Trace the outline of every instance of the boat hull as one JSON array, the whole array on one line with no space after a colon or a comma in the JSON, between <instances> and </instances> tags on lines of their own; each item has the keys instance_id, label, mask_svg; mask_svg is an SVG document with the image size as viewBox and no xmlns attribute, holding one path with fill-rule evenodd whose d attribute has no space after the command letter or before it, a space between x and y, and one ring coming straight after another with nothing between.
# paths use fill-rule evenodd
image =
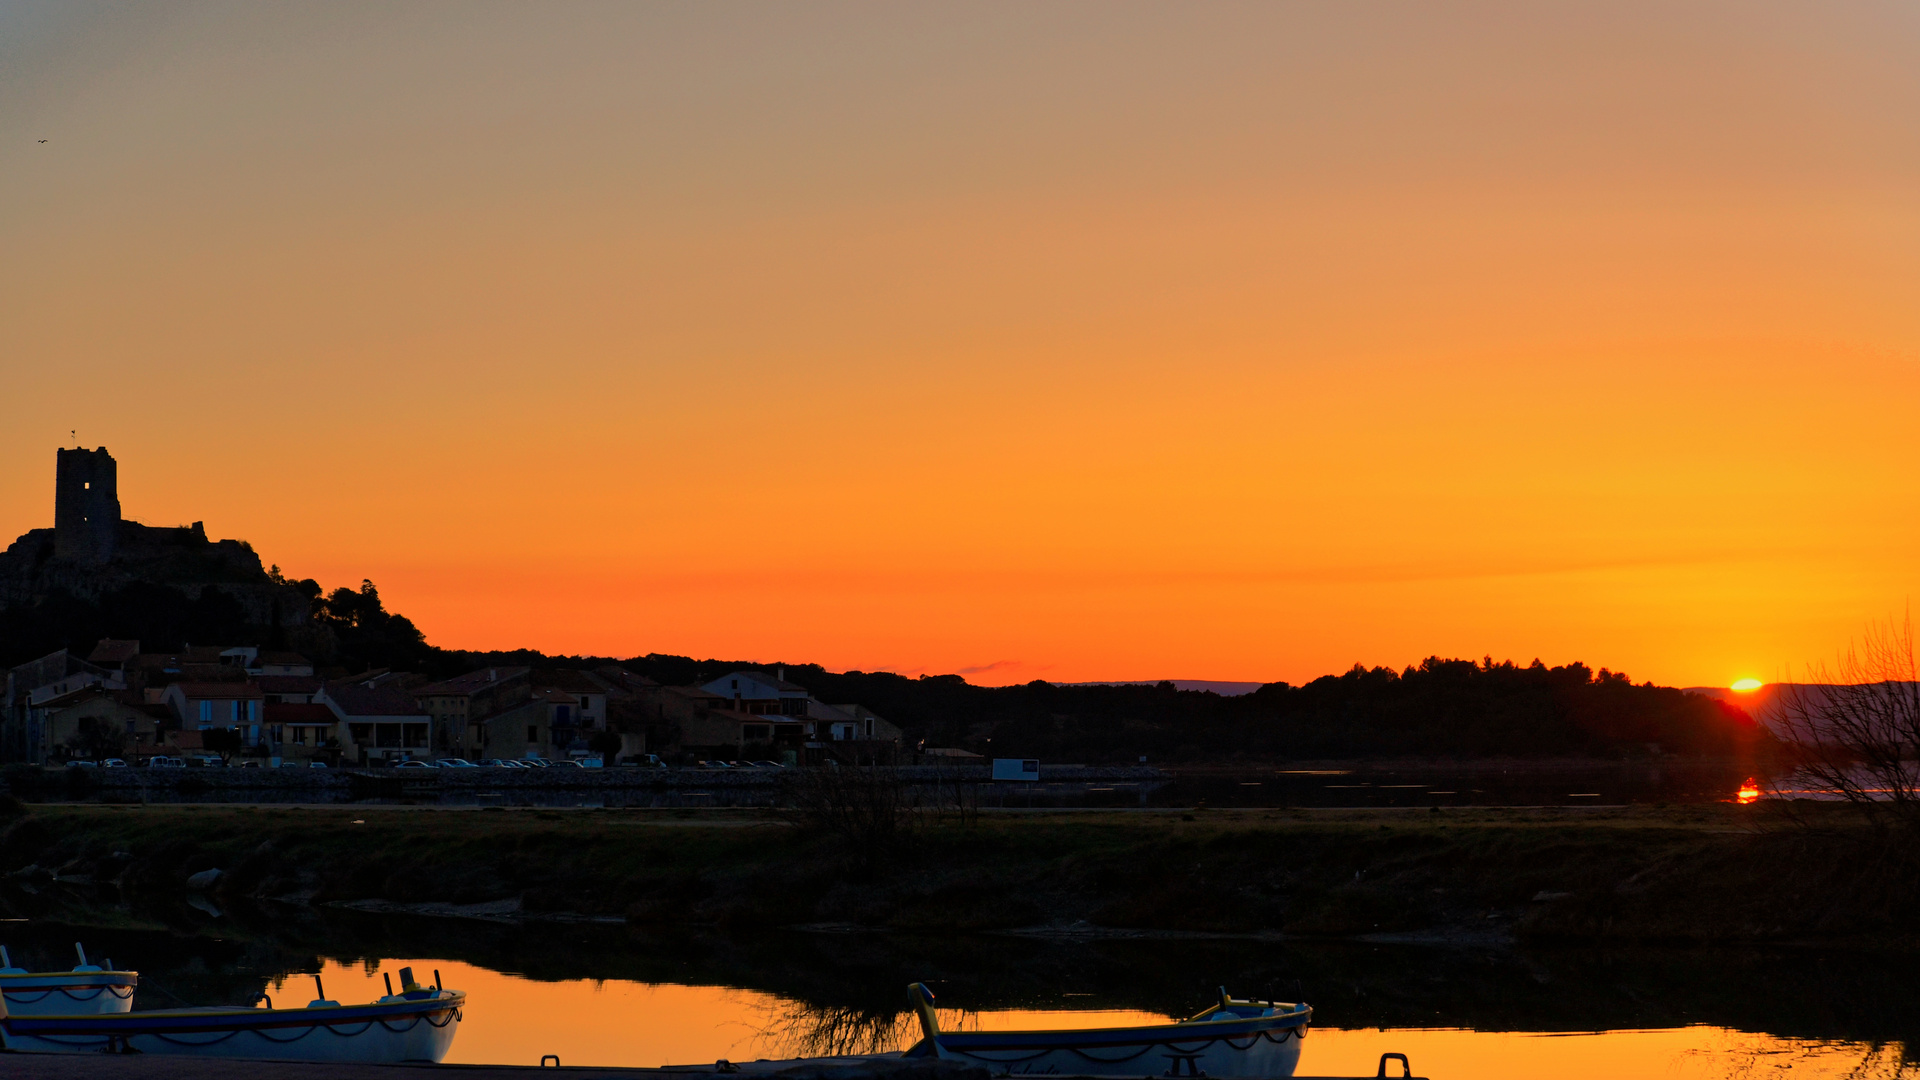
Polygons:
<instances>
[{"instance_id":1,"label":"boat hull","mask_svg":"<svg viewBox=\"0 0 1920 1080\"><path fill-rule=\"evenodd\" d=\"M0 998L10 1016L91 1015L128 1013L138 979L136 972L100 971L95 972L58 972L0 975Z\"/></svg>"},{"instance_id":2,"label":"boat hull","mask_svg":"<svg viewBox=\"0 0 1920 1080\"><path fill-rule=\"evenodd\" d=\"M1303 1010L1278 1016L1147 1026L1139 1028L1044 1032L945 1032L934 1037L937 1056L987 1066L996 1076L1077 1075L1142 1077L1289 1078L1297 1068L1311 1010ZM925 1044L915 1050L926 1053Z\"/></svg>"},{"instance_id":3,"label":"boat hull","mask_svg":"<svg viewBox=\"0 0 1920 1080\"><path fill-rule=\"evenodd\" d=\"M465 994L457 991L439 991L428 997L363 1005L296 1009L222 1009L147 1011L111 1016L8 1016L0 1021L0 1039L6 1050L48 1052L130 1052L207 1057L362 1063L441 1062L449 1051L460 1020Z\"/></svg>"}]
</instances>

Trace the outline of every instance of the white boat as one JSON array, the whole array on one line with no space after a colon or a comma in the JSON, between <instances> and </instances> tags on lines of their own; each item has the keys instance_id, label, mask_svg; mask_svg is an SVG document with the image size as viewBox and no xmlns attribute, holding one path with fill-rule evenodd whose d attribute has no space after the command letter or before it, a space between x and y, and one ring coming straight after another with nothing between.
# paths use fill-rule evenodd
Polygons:
<instances>
[{"instance_id":1,"label":"white boat","mask_svg":"<svg viewBox=\"0 0 1920 1080\"><path fill-rule=\"evenodd\" d=\"M415 985L409 969L402 969L403 991L364 1005L344 1005L321 997L302 1008L207 1008L143 1011L112 1015L0 1015L0 1050L83 1053L112 1052L318 1062L398 1063L442 1061L448 1053L462 1015L465 992Z\"/></svg>"},{"instance_id":2,"label":"white boat","mask_svg":"<svg viewBox=\"0 0 1920 1080\"><path fill-rule=\"evenodd\" d=\"M78 966L67 972L31 972L14 966L6 948L0 945L0 1000L9 1015L17 1016L114 1014L129 1012L138 979L137 972L113 970L111 958L106 959L105 967L90 964L81 945L75 943Z\"/></svg>"},{"instance_id":3,"label":"white boat","mask_svg":"<svg viewBox=\"0 0 1920 1080\"><path fill-rule=\"evenodd\" d=\"M958 1059L989 1067L996 1076L1052 1075L1205 1077L1274 1080L1293 1076L1313 1010L1306 1004L1232 999L1222 988L1220 1002L1190 1019L1173 1023L1109 1028L1026 1031L940 1032L933 1006L933 993L917 982L908 989L926 1037L904 1056Z\"/></svg>"}]
</instances>

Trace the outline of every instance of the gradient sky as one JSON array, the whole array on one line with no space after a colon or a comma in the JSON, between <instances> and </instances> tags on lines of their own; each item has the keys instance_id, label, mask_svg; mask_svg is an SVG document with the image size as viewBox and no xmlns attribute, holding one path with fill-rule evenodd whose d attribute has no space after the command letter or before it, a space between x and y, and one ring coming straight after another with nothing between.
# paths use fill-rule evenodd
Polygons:
<instances>
[{"instance_id":1,"label":"gradient sky","mask_svg":"<svg viewBox=\"0 0 1920 1080\"><path fill-rule=\"evenodd\" d=\"M1135 678L1290 679L1437 654L1587 661L1682 686L1781 676L1908 605L1920 577L1920 7L1909 2L1036 4L161 4L61 3L0 3L0 533L51 524L54 450L72 430L117 455L125 513L156 525L196 520L329 587L369 577L439 645L819 661L831 667L965 673L978 682Z\"/></svg>"}]
</instances>

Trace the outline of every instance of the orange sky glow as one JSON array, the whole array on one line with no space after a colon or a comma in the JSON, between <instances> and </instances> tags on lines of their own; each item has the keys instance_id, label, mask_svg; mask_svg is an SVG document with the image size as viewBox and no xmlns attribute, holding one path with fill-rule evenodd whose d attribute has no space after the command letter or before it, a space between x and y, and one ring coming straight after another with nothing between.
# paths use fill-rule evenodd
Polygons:
<instances>
[{"instance_id":1,"label":"orange sky glow","mask_svg":"<svg viewBox=\"0 0 1920 1080\"><path fill-rule=\"evenodd\" d=\"M369 578L438 645L626 655L660 652L1019 681L1163 678L1300 681L1359 662L1403 665L1430 654L1587 662L1682 686L1781 677L1908 605L1920 577L1920 9L1903 3L1763 3L1023 5L18 4L0 13L0 535L52 523L53 451L70 432L117 455L124 512L155 525L196 520L329 587Z\"/></svg>"}]
</instances>

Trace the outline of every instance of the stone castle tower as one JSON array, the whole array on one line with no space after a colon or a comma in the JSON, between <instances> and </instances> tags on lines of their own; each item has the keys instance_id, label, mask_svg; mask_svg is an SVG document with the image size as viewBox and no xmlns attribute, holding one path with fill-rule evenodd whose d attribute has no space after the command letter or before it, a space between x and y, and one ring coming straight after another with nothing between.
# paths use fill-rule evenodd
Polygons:
<instances>
[{"instance_id":1,"label":"stone castle tower","mask_svg":"<svg viewBox=\"0 0 1920 1080\"><path fill-rule=\"evenodd\" d=\"M55 524L55 553L57 557L90 564L104 563L112 557L121 516L117 490L117 466L112 456L103 448L91 450L83 448L59 449L57 453Z\"/></svg>"}]
</instances>

